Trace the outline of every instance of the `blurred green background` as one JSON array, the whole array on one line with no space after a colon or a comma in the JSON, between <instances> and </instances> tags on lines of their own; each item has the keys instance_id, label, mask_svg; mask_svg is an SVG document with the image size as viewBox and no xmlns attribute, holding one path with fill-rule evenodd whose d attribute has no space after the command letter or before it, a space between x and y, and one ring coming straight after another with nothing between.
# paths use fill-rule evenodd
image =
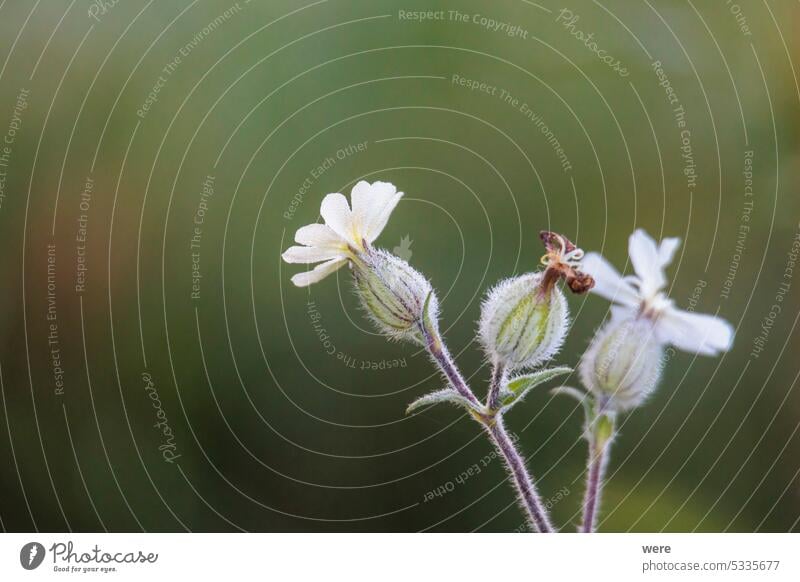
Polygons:
<instances>
[{"instance_id":1,"label":"blurred green background","mask_svg":"<svg viewBox=\"0 0 800 582\"><path fill-rule=\"evenodd\" d=\"M306 291L288 283L296 268L279 261L298 227L318 220L319 203L326 192L346 192L359 179L392 181L406 194L377 243L409 258L439 289L446 339L476 391L483 392L488 372L473 336L482 295L497 279L534 269L542 253L538 230L555 229L624 267L628 235L636 228L685 240L670 273L676 303L723 316L738 327L734 350L719 359L673 354L659 390L644 408L624 419L610 467L601 531L797 531L800 514L800 393L797 386L800 277L795 264L800 219L798 147L800 112L796 2L609 1L533 2L240 1L114 2L8 0L0 5L0 172L2 387L0 426L0 519L6 531L230 531L517 531L525 528L503 469L475 424L446 406L404 418L406 403L442 383L422 353L376 336L359 310L345 270ZM559 526L570 531L578 521L585 452L578 409L541 389L508 417ZM569 299L575 322L558 362L574 366L608 311L608 302L594 296ZM594 49L620 62L625 74L603 63ZM435 11L430 20L413 20L415 11ZM675 107L686 111L679 128Z\"/></svg>"}]
</instances>

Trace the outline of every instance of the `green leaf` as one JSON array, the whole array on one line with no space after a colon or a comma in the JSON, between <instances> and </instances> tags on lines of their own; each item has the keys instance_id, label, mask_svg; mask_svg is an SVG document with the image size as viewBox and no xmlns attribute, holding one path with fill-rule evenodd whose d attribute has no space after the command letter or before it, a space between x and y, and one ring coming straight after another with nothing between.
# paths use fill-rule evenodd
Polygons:
<instances>
[{"instance_id":1,"label":"green leaf","mask_svg":"<svg viewBox=\"0 0 800 582\"><path fill-rule=\"evenodd\" d=\"M423 327L426 333L432 338L437 338L436 327L431 319L430 314L430 303L433 293L431 289L426 297L423 307L422 320Z\"/></svg>"},{"instance_id":2,"label":"green leaf","mask_svg":"<svg viewBox=\"0 0 800 582\"><path fill-rule=\"evenodd\" d=\"M512 378L506 385L502 393L502 407L505 411L524 399L528 392L535 387L556 377L573 371L571 367L562 366L558 367L545 369Z\"/></svg>"},{"instance_id":3,"label":"green leaf","mask_svg":"<svg viewBox=\"0 0 800 582\"><path fill-rule=\"evenodd\" d=\"M465 398L452 389L449 388L437 391L425 395L412 402L406 409L406 415L419 408L430 405L446 402L461 406L471 410L475 407Z\"/></svg>"}]
</instances>

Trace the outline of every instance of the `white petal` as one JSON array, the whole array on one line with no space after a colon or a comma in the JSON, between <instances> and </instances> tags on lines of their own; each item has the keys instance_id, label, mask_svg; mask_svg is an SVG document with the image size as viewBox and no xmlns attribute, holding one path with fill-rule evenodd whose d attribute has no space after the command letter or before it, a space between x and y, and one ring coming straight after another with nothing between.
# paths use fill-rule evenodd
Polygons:
<instances>
[{"instance_id":1,"label":"white petal","mask_svg":"<svg viewBox=\"0 0 800 582\"><path fill-rule=\"evenodd\" d=\"M603 257L597 253L591 252L586 255L581 262L581 270L594 278L595 282L592 292L614 302L631 307L636 307L640 304L641 300L637 291L629 282L625 280L613 266Z\"/></svg>"},{"instance_id":2,"label":"white petal","mask_svg":"<svg viewBox=\"0 0 800 582\"><path fill-rule=\"evenodd\" d=\"M641 281L640 289L643 295L647 296L662 289L666 283L659 255L659 250L654 239L647 234L643 229L638 229L629 237L629 255L635 271Z\"/></svg>"},{"instance_id":3,"label":"white petal","mask_svg":"<svg viewBox=\"0 0 800 582\"><path fill-rule=\"evenodd\" d=\"M666 310L660 317L656 327L659 338L662 342L671 344L683 351L705 355L714 355L729 350L732 344L734 333L733 327L725 320L715 316L704 314L698 314L674 308Z\"/></svg>"},{"instance_id":4,"label":"white petal","mask_svg":"<svg viewBox=\"0 0 800 582\"><path fill-rule=\"evenodd\" d=\"M639 308L637 307L618 305L612 305L610 308L612 322L616 323L625 320L633 319L639 312Z\"/></svg>"},{"instance_id":5,"label":"white petal","mask_svg":"<svg viewBox=\"0 0 800 582\"><path fill-rule=\"evenodd\" d=\"M346 198L342 194L336 193L332 193L325 196L321 204L320 213L328 227L329 227L344 240L357 247L361 247L361 241L355 239L354 232L353 216Z\"/></svg>"},{"instance_id":6,"label":"white petal","mask_svg":"<svg viewBox=\"0 0 800 582\"><path fill-rule=\"evenodd\" d=\"M369 215L371 210L372 205L382 197L387 198L386 194L393 195L396 190L392 184L380 182L375 182L375 188L368 182L361 180L351 189L351 202L354 216L361 218L363 223L363 218ZM378 185L387 184L390 188L388 192Z\"/></svg>"},{"instance_id":7,"label":"white petal","mask_svg":"<svg viewBox=\"0 0 800 582\"><path fill-rule=\"evenodd\" d=\"M354 218L359 234L370 243L376 239L384 228L391 213L403 195L402 191L398 192L393 184L386 182L375 182L371 185L364 181L360 181L354 187L351 192Z\"/></svg>"},{"instance_id":8,"label":"white petal","mask_svg":"<svg viewBox=\"0 0 800 582\"><path fill-rule=\"evenodd\" d=\"M328 260L334 258L344 258L344 251L340 249L328 247L298 246L292 246L283 253L282 257L285 262L290 263L314 263Z\"/></svg>"},{"instance_id":9,"label":"white petal","mask_svg":"<svg viewBox=\"0 0 800 582\"><path fill-rule=\"evenodd\" d=\"M666 238L661 241L658 252L659 258L660 268L665 269L672 261L676 252L680 245L680 238Z\"/></svg>"},{"instance_id":10,"label":"white petal","mask_svg":"<svg viewBox=\"0 0 800 582\"><path fill-rule=\"evenodd\" d=\"M347 261L343 259L335 259L319 264L312 270L295 274L290 280L298 287L305 287L318 282L344 265Z\"/></svg>"},{"instance_id":11,"label":"white petal","mask_svg":"<svg viewBox=\"0 0 800 582\"><path fill-rule=\"evenodd\" d=\"M301 227L295 234L295 241L300 244L307 246L326 247L332 247L341 246L343 242L342 238L326 225L316 223Z\"/></svg>"},{"instance_id":12,"label":"white petal","mask_svg":"<svg viewBox=\"0 0 800 582\"><path fill-rule=\"evenodd\" d=\"M365 237L370 243L378 237L385 227L393 210L397 205L404 194L401 192L396 192L374 216L366 228Z\"/></svg>"}]
</instances>

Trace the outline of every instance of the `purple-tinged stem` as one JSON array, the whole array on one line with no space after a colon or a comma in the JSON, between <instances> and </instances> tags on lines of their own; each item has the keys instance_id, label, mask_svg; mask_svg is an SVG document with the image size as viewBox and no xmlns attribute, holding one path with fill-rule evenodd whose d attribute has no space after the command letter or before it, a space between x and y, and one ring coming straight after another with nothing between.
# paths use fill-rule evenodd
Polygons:
<instances>
[{"instance_id":1,"label":"purple-tinged stem","mask_svg":"<svg viewBox=\"0 0 800 582\"><path fill-rule=\"evenodd\" d=\"M610 446L610 440L599 445L597 435L593 435L591 439L587 464L587 482L583 505L583 521L580 529L581 533L591 533L595 531L597 515L601 498L603 480L608 459L608 453Z\"/></svg>"},{"instance_id":2,"label":"purple-tinged stem","mask_svg":"<svg viewBox=\"0 0 800 582\"><path fill-rule=\"evenodd\" d=\"M499 362L495 362L492 372L489 391L487 397L487 408L490 410L497 410L499 405L499 395L506 376L506 370L504 365Z\"/></svg>"},{"instance_id":3,"label":"purple-tinged stem","mask_svg":"<svg viewBox=\"0 0 800 582\"><path fill-rule=\"evenodd\" d=\"M488 434L505 460L509 471L513 477L520 501L527 513L530 521L537 531L543 533L552 533L554 530L546 510L531 478L527 471L524 460L516 449L505 428L501 417L497 417L494 423L485 426Z\"/></svg>"},{"instance_id":4,"label":"purple-tinged stem","mask_svg":"<svg viewBox=\"0 0 800 582\"><path fill-rule=\"evenodd\" d=\"M425 339L426 349L457 392L473 404L480 407L482 405L468 386L457 368L448 351L439 337L429 333L424 328L422 329Z\"/></svg>"},{"instance_id":5,"label":"purple-tinged stem","mask_svg":"<svg viewBox=\"0 0 800 582\"><path fill-rule=\"evenodd\" d=\"M525 463L505 429L501 416L493 414L473 414L473 417L483 425L491 440L505 460L507 468L514 480L520 502L527 514L531 523L537 531L547 533L554 531L531 477L528 473ZM438 334L430 331L423 325L421 329L427 350L437 365L447 378L456 391L479 409L483 407L463 378ZM489 401L494 390L496 400L505 372L502 366L495 366L493 373Z\"/></svg>"}]
</instances>

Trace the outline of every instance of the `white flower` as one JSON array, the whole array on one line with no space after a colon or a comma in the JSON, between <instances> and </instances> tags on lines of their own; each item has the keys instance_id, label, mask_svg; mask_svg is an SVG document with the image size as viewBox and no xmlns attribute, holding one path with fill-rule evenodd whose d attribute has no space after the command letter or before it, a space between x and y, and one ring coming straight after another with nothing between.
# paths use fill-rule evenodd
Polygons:
<instances>
[{"instance_id":1,"label":"white flower","mask_svg":"<svg viewBox=\"0 0 800 582\"><path fill-rule=\"evenodd\" d=\"M613 318L637 316L651 320L656 339L663 344L670 344L684 351L705 355L716 355L729 349L732 344L734 332L732 327L727 321L715 316L694 313L676 308L665 292L667 281L664 270L671 262L680 242L678 238L666 238L658 245L643 229L638 229L629 238L629 256L636 274L624 277L598 253L588 253L582 262L582 268L593 276L596 284L592 291L617 304L612 310Z\"/></svg>"},{"instance_id":2,"label":"white flower","mask_svg":"<svg viewBox=\"0 0 800 582\"><path fill-rule=\"evenodd\" d=\"M301 227L295 234L295 240L300 246L292 246L283 253L282 258L288 263L320 263L311 270L292 276L292 282L300 288L317 282L368 250L371 244L386 226L389 216L403 195L393 184L385 182L368 183L360 180L351 191L352 211L345 196L339 193L327 194L321 204L320 213L326 224L312 224Z\"/></svg>"}]
</instances>

